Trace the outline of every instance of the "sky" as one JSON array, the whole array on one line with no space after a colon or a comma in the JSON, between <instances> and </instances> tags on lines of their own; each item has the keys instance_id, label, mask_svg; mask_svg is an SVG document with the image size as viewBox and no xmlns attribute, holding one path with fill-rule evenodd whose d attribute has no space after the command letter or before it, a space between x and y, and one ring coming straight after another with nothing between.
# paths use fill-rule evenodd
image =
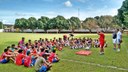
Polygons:
<instances>
[{"instance_id":1,"label":"sky","mask_svg":"<svg viewBox=\"0 0 128 72\"><path fill-rule=\"evenodd\" d=\"M42 16L46 16L50 18L56 17L57 15L61 15L68 19L69 18L73 16L78 17L81 19L79 20L84 20L88 17L92 17L104 15L113 15L111 16L117 15L117 10L121 7L122 3L125 0L0 0L0 21L1 21L5 24L13 24L15 23L15 19L20 18L24 18L28 19L30 17L34 17L38 19L39 18Z\"/></svg>"}]
</instances>

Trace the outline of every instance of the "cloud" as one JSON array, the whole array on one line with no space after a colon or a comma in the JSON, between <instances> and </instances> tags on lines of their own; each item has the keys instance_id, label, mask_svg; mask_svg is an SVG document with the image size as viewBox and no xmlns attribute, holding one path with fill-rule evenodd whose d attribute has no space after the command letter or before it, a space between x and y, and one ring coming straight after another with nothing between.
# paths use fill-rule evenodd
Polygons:
<instances>
[{"instance_id":1,"label":"cloud","mask_svg":"<svg viewBox=\"0 0 128 72\"><path fill-rule=\"evenodd\" d=\"M49 2L53 2L53 0L43 0L41 1Z\"/></svg>"},{"instance_id":2,"label":"cloud","mask_svg":"<svg viewBox=\"0 0 128 72\"><path fill-rule=\"evenodd\" d=\"M37 14L33 13L26 13L22 12L24 13L20 12L17 12L13 15L18 16L35 16Z\"/></svg>"},{"instance_id":3,"label":"cloud","mask_svg":"<svg viewBox=\"0 0 128 72\"><path fill-rule=\"evenodd\" d=\"M72 3L69 1L67 1L63 4L67 7L72 7Z\"/></svg>"},{"instance_id":4,"label":"cloud","mask_svg":"<svg viewBox=\"0 0 128 72\"><path fill-rule=\"evenodd\" d=\"M83 3L84 3L90 0L76 0Z\"/></svg>"},{"instance_id":5,"label":"cloud","mask_svg":"<svg viewBox=\"0 0 128 72\"><path fill-rule=\"evenodd\" d=\"M1 11L0 14L1 18L0 16L0 20L3 20L5 24L14 24L15 23L15 19L20 18L24 18L28 19L30 17L35 17L37 19L41 17L42 16L46 16L50 18L56 17L57 15L61 15L68 19L69 18L73 16L74 16L78 17L78 11L77 10L71 11L70 12L66 10L62 10L62 11L57 12L55 11L38 12L26 12L12 11ZM104 15L113 15L111 16L117 15L117 8L110 8L105 5L102 9L95 9L93 8L89 10L87 9L88 10L84 10L80 9L80 13L79 14L80 14L79 18L82 20L84 20L88 17L92 17ZM4 15L2 14L5 13Z\"/></svg>"},{"instance_id":6,"label":"cloud","mask_svg":"<svg viewBox=\"0 0 128 72\"><path fill-rule=\"evenodd\" d=\"M80 13L80 19L83 20L88 17L92 17L104 15L109 15L113 16L117 15L118 12L116 8L111 8L109 9L99 9L92 11L84 11Z\"/></svg>"}]
</instances>

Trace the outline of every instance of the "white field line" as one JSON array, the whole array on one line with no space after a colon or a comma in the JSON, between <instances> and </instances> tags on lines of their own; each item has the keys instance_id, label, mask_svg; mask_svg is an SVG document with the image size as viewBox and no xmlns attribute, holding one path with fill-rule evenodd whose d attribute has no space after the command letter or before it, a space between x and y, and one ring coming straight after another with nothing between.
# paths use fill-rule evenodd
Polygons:
<instances>
[{"instance_id":1,"label":"white field line","mask_svg":"<svg viewBox=\"0 0 128 72\"><path fill-rule=\"evenodd\" d=\"M124 68L122 68L114 66L110 66L98 64L95 63L83 62L72 60L66 59L62 59L60 60L65 60L66 61L78 63L91 65L101 67L108 68L115 69L123 71L128 71L128 69Z\"/></svg>"}]
</instances>

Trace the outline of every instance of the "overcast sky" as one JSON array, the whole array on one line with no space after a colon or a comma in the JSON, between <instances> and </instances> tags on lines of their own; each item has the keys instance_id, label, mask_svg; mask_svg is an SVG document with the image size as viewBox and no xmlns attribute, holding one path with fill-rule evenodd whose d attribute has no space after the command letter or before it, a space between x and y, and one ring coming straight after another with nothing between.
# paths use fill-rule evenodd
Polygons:
<instances>
[{"instance_id":1,"label":"overcast sky","mask_svg":"<svg viewBox=\"0 0 128 72\"><path fill-rule=\"evenodd\" d=\"M124 0L0 0L0 21L4 22L2 23L10 24L14 24L16 18L22 18L22 17L26 18L33 17L40 18L42 16L46 16L52 18L52 17L56 17L57 15L61 15L65 17L66 18L70 18L72 16L77 16L78 18L78 7L79 9L79 15L80 13L79 17L82 21L83 20L88 17L91 17L105 15L111 15L113 16L117 14L117 9L119 9L121 7L122 3Z\"/></svg>"}]
</instances>

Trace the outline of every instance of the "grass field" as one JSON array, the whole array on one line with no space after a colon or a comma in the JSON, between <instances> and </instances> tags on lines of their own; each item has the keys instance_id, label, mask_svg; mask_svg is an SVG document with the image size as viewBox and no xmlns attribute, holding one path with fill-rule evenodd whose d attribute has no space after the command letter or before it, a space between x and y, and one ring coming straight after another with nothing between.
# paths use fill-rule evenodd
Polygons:
<instances>
[{"instance_id":1,"label":"grass field","mask_svg":"<svg viewBox=\"0 0 128 72\"><path fill-rule=\"evenodd\" d=\"M113 50L113 46L112 41L111 34L106 34L106 40L108 44L108 46L109 47L105 48L105 55L99 55L99 49L97 48L91 48L92 54L89 56L83 56L77 55L74 53L82 49L71 50L69 47L64 48L63 51L59 52L61 51L56 52L59 54L60 59L61 59L59 63L54 63L52 69L48 72L128 72L128 35L127 37L124 33L123 37L123 41L122 45L121 52L117 52ZM25 37L27 42L28 39L36 40L34 39L44 38L48 38L50 39L54 37L58 38L63 36L63 34L41 34L23 33L0 33L0 54L1 54L6 46L13 44L17 44L21 37ZM27 68L23 66L17 66L11 62L7 64L0 64L0 72L35 72L34 69L35 68ZM75 37L90 37L94 39L99 37L95 34L75 34Z\"/></svg>"}]
</instances>

